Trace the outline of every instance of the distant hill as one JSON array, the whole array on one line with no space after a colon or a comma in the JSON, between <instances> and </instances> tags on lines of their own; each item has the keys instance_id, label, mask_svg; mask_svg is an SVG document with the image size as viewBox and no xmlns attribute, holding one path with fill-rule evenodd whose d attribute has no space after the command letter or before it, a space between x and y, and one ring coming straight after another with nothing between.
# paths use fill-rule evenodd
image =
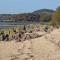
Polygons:
<instances>
[{"instance_id":1,"label":"distant hill","mask_svg":"<svg viewBox=\"0 0 60 60\"><path fill-rule=\"evenodd\" d=\"M0 21L16 21L17 22L22 21L26 21L39 22L47 22L51 21L52 17L52 13L56 12L54 10L46 9L39 9L41 10L37 10L33 12L29 13L16 14L0 14Z\"/></svg>"},{"instance_id":2,"label":"distant hill","mask_svg":"<svg viewBox=\"0 0 60 60\"><path fill-rule=\"evenodd\" d=\"M39 9L41 10L37 10L31 13L38 13L36 14L43 13L54 13L55 11L51 9Z\"/></svg>"}]
</instances>

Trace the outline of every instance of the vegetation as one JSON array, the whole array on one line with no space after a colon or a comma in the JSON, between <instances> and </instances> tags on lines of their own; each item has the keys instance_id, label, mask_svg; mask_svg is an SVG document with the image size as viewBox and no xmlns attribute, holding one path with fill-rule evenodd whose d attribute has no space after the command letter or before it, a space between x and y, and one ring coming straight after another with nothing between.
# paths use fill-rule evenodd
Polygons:
<instances>
[{"instance_id":1,"label":"vegetation","mask_svg":"<svg viewBox=\"0 0 60 60\"><path fill-rule=\"evenodd\" d=\"M60 7L59 7L55 10L57 11L53 14L52 19L52 24L55 26L60 26Z\"/></svg>"},{"instance_id":2,"label":"vegetation","mask_svg":"<svg viewBox=\"0 0 60 60\"><path fill-rule=\"evenodd\" d=\"M43 9L35 11L31 13L27 13L17 14L0 14L0 21L9 21L7 22L11 21L16 22L22 21L26 21L31 22L29 21L34 22L39 22L43 24L45 23L49 23L53 25L54 26L60 26L60 8L59 6L56 10L56 11L48 9Z\"/></svg>"},{"instance_id":3,"label":"vegetation","mask_svg":"<svg viewBox=\"0 0 60 60\"><path fill-rule=\"evenodd\" d=\"M49 22L51 20L51 16L54 11L53 10L43 9L41 10L37 10L37 12L40 11L39 13L34 12L30 13L26 13L18 14L0 14L0 21L14 21L12 22L17 21L26 21L39 22L39 21L42 22Z\"/></svg>"}]
</instances>

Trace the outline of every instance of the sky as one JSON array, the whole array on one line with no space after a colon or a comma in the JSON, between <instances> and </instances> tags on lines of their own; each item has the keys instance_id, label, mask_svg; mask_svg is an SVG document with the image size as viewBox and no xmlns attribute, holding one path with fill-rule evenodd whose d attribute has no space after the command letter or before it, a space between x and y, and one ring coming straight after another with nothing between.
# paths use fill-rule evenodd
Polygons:
<instances>
[{"instance_id":1,"label":"sky","mask_svg":"<svg viewBox=\"0 0 60 60\"><path fill-rule=\"evenodd\" d=\"M0 14L10 14L21 13L25 13L32 12L36 10L43 9L54 9L55 10L59 5L60 7L60 0L0 0Z\"/></svg>"}]
</instances>

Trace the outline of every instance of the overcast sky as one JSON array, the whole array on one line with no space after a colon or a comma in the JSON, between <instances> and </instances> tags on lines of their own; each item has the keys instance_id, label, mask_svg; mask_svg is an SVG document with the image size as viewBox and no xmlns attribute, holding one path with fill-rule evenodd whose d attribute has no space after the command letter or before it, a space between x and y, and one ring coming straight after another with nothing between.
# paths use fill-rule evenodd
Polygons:
<instances>
[{"instance_id":1,"label":"overcast sky","mask_svg":"<svg viewBox=\"0 0 60 60\"><path fill-rule=\"evenodd\" d=\"M27 13L25 12L31 12L37 10L46 8L47 9L54 9L55 10L59 5L60 7L60 0L0 0L0 14L3 14L8 13L6 14L13 13L25 13L23 12Z\"/></svg>"}]
</instances>

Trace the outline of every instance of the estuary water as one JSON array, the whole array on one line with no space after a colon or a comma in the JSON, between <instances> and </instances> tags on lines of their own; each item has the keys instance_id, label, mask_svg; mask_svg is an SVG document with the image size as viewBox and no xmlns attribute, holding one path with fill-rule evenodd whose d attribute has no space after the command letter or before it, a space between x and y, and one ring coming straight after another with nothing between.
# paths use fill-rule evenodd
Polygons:
<instances>
[{"instance_id":1,"label":"estuary water","mask_svg":"<svg viewBox=\"0 0 60 60\"><path fill-rule=\"evenodd\" d=\"M28 21L30 22L26 21L12 22L11 21L9 22L6 21L2 22L0 21L0 28L7 27L14 27L24 25L35 24L39 23L38 24L40 23L38 22L34 22Z\"/></svg>"}]
</instances>

